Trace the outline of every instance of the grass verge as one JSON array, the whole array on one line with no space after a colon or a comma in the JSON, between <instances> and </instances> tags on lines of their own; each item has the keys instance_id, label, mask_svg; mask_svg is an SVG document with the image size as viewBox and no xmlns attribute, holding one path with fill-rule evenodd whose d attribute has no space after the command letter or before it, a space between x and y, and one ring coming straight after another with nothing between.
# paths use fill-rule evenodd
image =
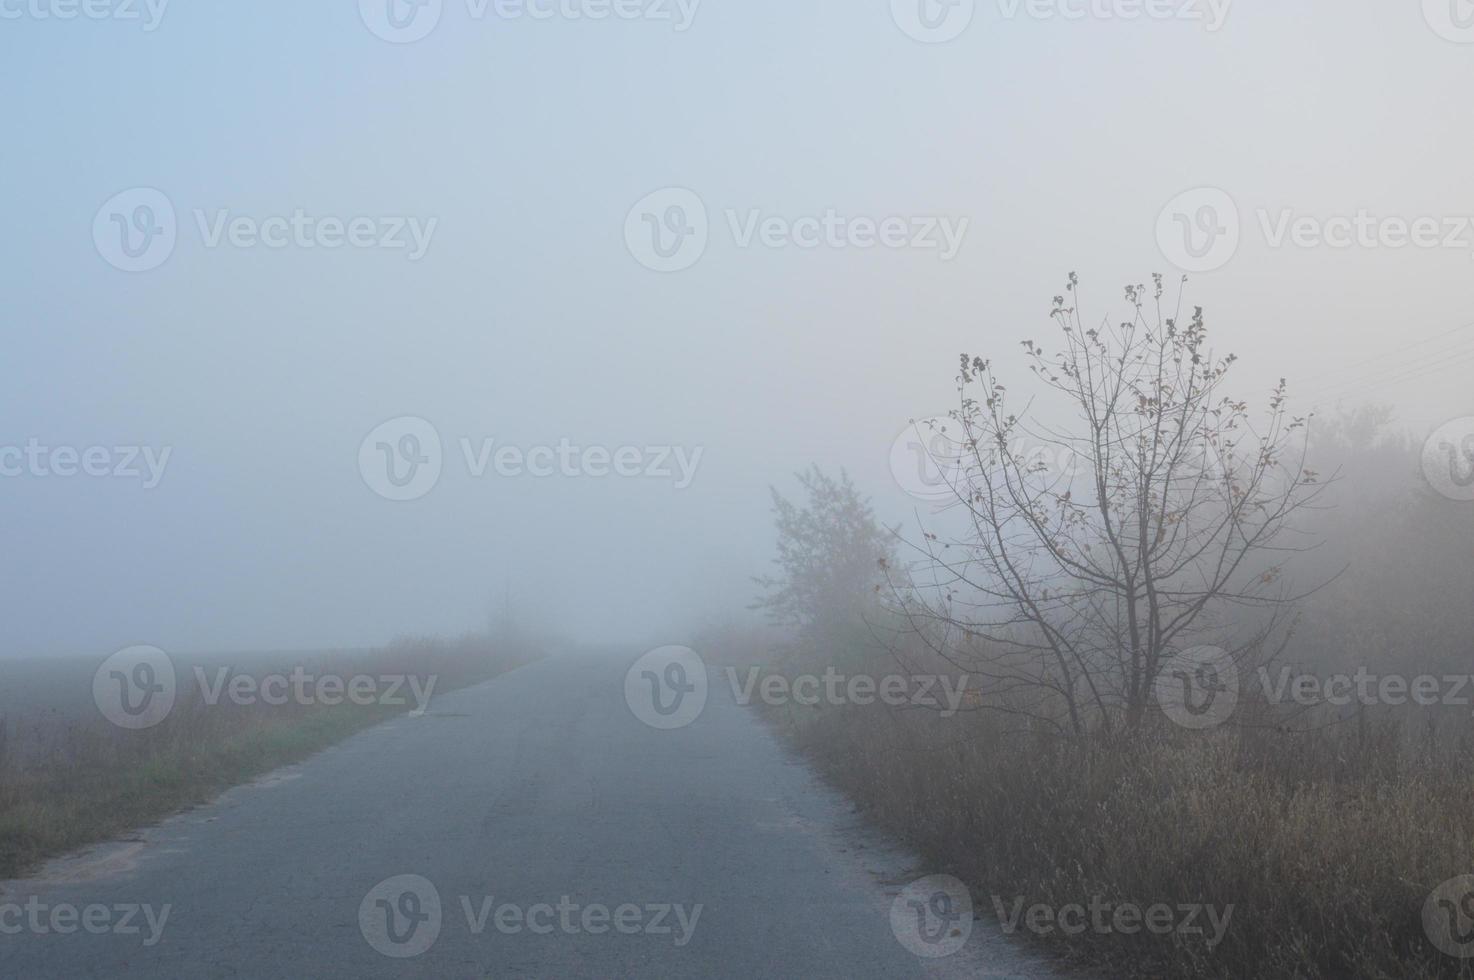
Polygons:
<instances>
[{"instance_id":1,"label":"grass verge","mask_svg":"<svg viewBox=\"0 0 1474 980\"><path fill-rule=\"evenodd\" d=\"M5 726L0 739L0 879L18 877L52 856L107 839L211 799L224 790L304 758L363 729L414 707L412 698L403 704L237 703L223 698L210 705L196 692L182 697L162 723L146 730L124 731L92 716L49 721L43 726ZM371 653L325 658L307 667L318 675L435 677L435 695L483 681L537 658L531 644L467 636L458 640L406 639ZM256 664L244 674L276 673L280 664L264 671Z\"/></svg>"},{"instance_id":2,"label":"grass verge","mask_svg":"<svg viewBox=\"0 0 1474 980\"><path fill-rule=\"evenodd\" d=\"M1004 925L1014 908L1197 906L1230 915L1220 940L1178 929L1162 934L1117 929L1109 915L1073 935L1012 920L1016 940L1093 976L1232 978L1472 978L1474 961L1443 953L1431 942L1423 917L1435 888L1474 870L1474 726L1451 714L1416 726L1394 713L1338 726L1292 730L1261 725L1195 733L1167 726L1128 743L1076 742L1021 731L1017 721L987 710L952 715L871 705L769 705L753 701L764 719L877 825L909 844L927 861L924 872L953 874L970 888L976 918L992 929ZM733 649L709 657L717 663L761 662L762 648ZM790 675L809 671L769 663L768 670Z\"/></svg>"}]
</instances>

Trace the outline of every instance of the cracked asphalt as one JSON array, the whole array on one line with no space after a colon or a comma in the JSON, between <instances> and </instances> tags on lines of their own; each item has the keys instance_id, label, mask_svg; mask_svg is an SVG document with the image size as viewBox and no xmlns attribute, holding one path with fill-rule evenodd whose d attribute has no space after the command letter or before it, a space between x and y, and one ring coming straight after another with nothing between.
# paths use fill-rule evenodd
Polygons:
<instances>
[{"instance_id":1,"label":"cracked asphalt","mask_svg":"<svg viewBox=\"0 0 1474 980\"><path fill-rule=\"evenodd\" d=\"M682 977L1058 977L984 919L964 926L962 949L943 957L910 953L890 914L901 887L934 871L864 827L849 805L777 742L714 676L707 705L693 724L667 731L641 723L626 701L625 674L635 655L580 653L545 659L484 684L435 698L424 716L402 716L127 839L53 861L32 878L0 885L0 976L75 978Z\"/></svg>"}]
</instances>

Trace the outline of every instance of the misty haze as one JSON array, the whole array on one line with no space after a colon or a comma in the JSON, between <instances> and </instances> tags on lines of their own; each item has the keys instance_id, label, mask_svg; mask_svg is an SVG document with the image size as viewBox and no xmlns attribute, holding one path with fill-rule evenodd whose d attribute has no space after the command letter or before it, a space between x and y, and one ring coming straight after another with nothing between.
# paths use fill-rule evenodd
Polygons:
<instances>
[{"instance_id":1,"label":"misty haze","mask_svg":"<svg viewBox=\"0 0 1474 980\"><path fill-rule=\"evenodd\" d=\"M1228 0L350 0L204 5L161 0L0 0L6 235L0 238L0 497L8 554L0 617L0 978L585 977L1474 978L1474 196L1463 94L1474 77L1474 7L1466 0L1381 4Z\"/></svg>"}]
</instances>

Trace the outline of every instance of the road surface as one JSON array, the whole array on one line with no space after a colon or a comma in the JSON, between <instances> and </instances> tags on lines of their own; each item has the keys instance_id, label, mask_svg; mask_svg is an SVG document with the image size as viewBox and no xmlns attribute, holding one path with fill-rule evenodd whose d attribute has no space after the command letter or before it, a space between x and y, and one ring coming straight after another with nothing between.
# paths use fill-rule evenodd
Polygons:
<instances>
[{"instance_id":1,"label":"road surface","mask_svg":"<svg viewBox=\"0 0 1474 980\"><path fill-rule=\"evenodd\" d=\"M893 921L892 908L902 887L930 871L861 826L851 807L778 743L714 674L706 707L691 724L667 731L644 724L629 707L624 680L635 656L579 653L542 660L479 686L435 698L425 715L399 717L279 772L124 840L52 862L32 879L0 885L0 976L69 978L684 977L1054 977L1000 934L984 908L957 953L919 957L906 909Z\"/></svg>"}]
</instances>

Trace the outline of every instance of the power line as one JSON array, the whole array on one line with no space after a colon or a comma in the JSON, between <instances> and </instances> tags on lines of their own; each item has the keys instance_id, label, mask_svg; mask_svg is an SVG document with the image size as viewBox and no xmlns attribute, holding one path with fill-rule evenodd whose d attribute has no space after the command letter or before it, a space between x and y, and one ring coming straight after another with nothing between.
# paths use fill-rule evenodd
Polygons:
<instances>
[{"instance_id":1,"label":"power line","mask_svg":"<svg viewBox=\"0 0 1474 980\"><path fill-rule=\"evenodd\" d=\"M1426 367L1416 368L1359 386L1338 385L1312 396L1313 399L1335 399L1344 398L1356 391L1366 392L1378 390L1391 385L1413 380L1420 377L1438 373L1454 368L1474 364L1474 349L1460 355Z\"/></svg>"},{"instance_id":2,"label":"power line","mask_svg":"<svg viewBox=\"0 0 1474 980\"><path fill-rule=\"evenodd\" d=\"M1364 360L1300 379L1303 382L1313 382L1328 377L1336 376L1369 364L1381 364L1384 360L1384 356L1373 356ZM1400 345L1398 351L1406 351L1412 348L1419 347L1461 332L1474 329L1474 320L1453 328L1425 338Z\"/></svg>"},{"instance_id":3,"label":"power line","mask_svg":"<svg viewBox=\"0 0 1474 980\"><path fill-rule=\"evenodd\" d=\"M1306 398L1311 401L1332 400L1345 397L1355 391L1368 391L1429 374L1438 373L1463 364L1470 355L1474 355L1474 337L1437 350L1417 352L1413 350L1474 328L1474 320L1442 332L1402 344L1393 352L1368 358L1343 368L1310 376L1311 381L1339 376L1343 379L1318 386ZM1347 372L1368 364L1380 364L1377 370L1346 376Z\"/></svg>"}]
</instances>

